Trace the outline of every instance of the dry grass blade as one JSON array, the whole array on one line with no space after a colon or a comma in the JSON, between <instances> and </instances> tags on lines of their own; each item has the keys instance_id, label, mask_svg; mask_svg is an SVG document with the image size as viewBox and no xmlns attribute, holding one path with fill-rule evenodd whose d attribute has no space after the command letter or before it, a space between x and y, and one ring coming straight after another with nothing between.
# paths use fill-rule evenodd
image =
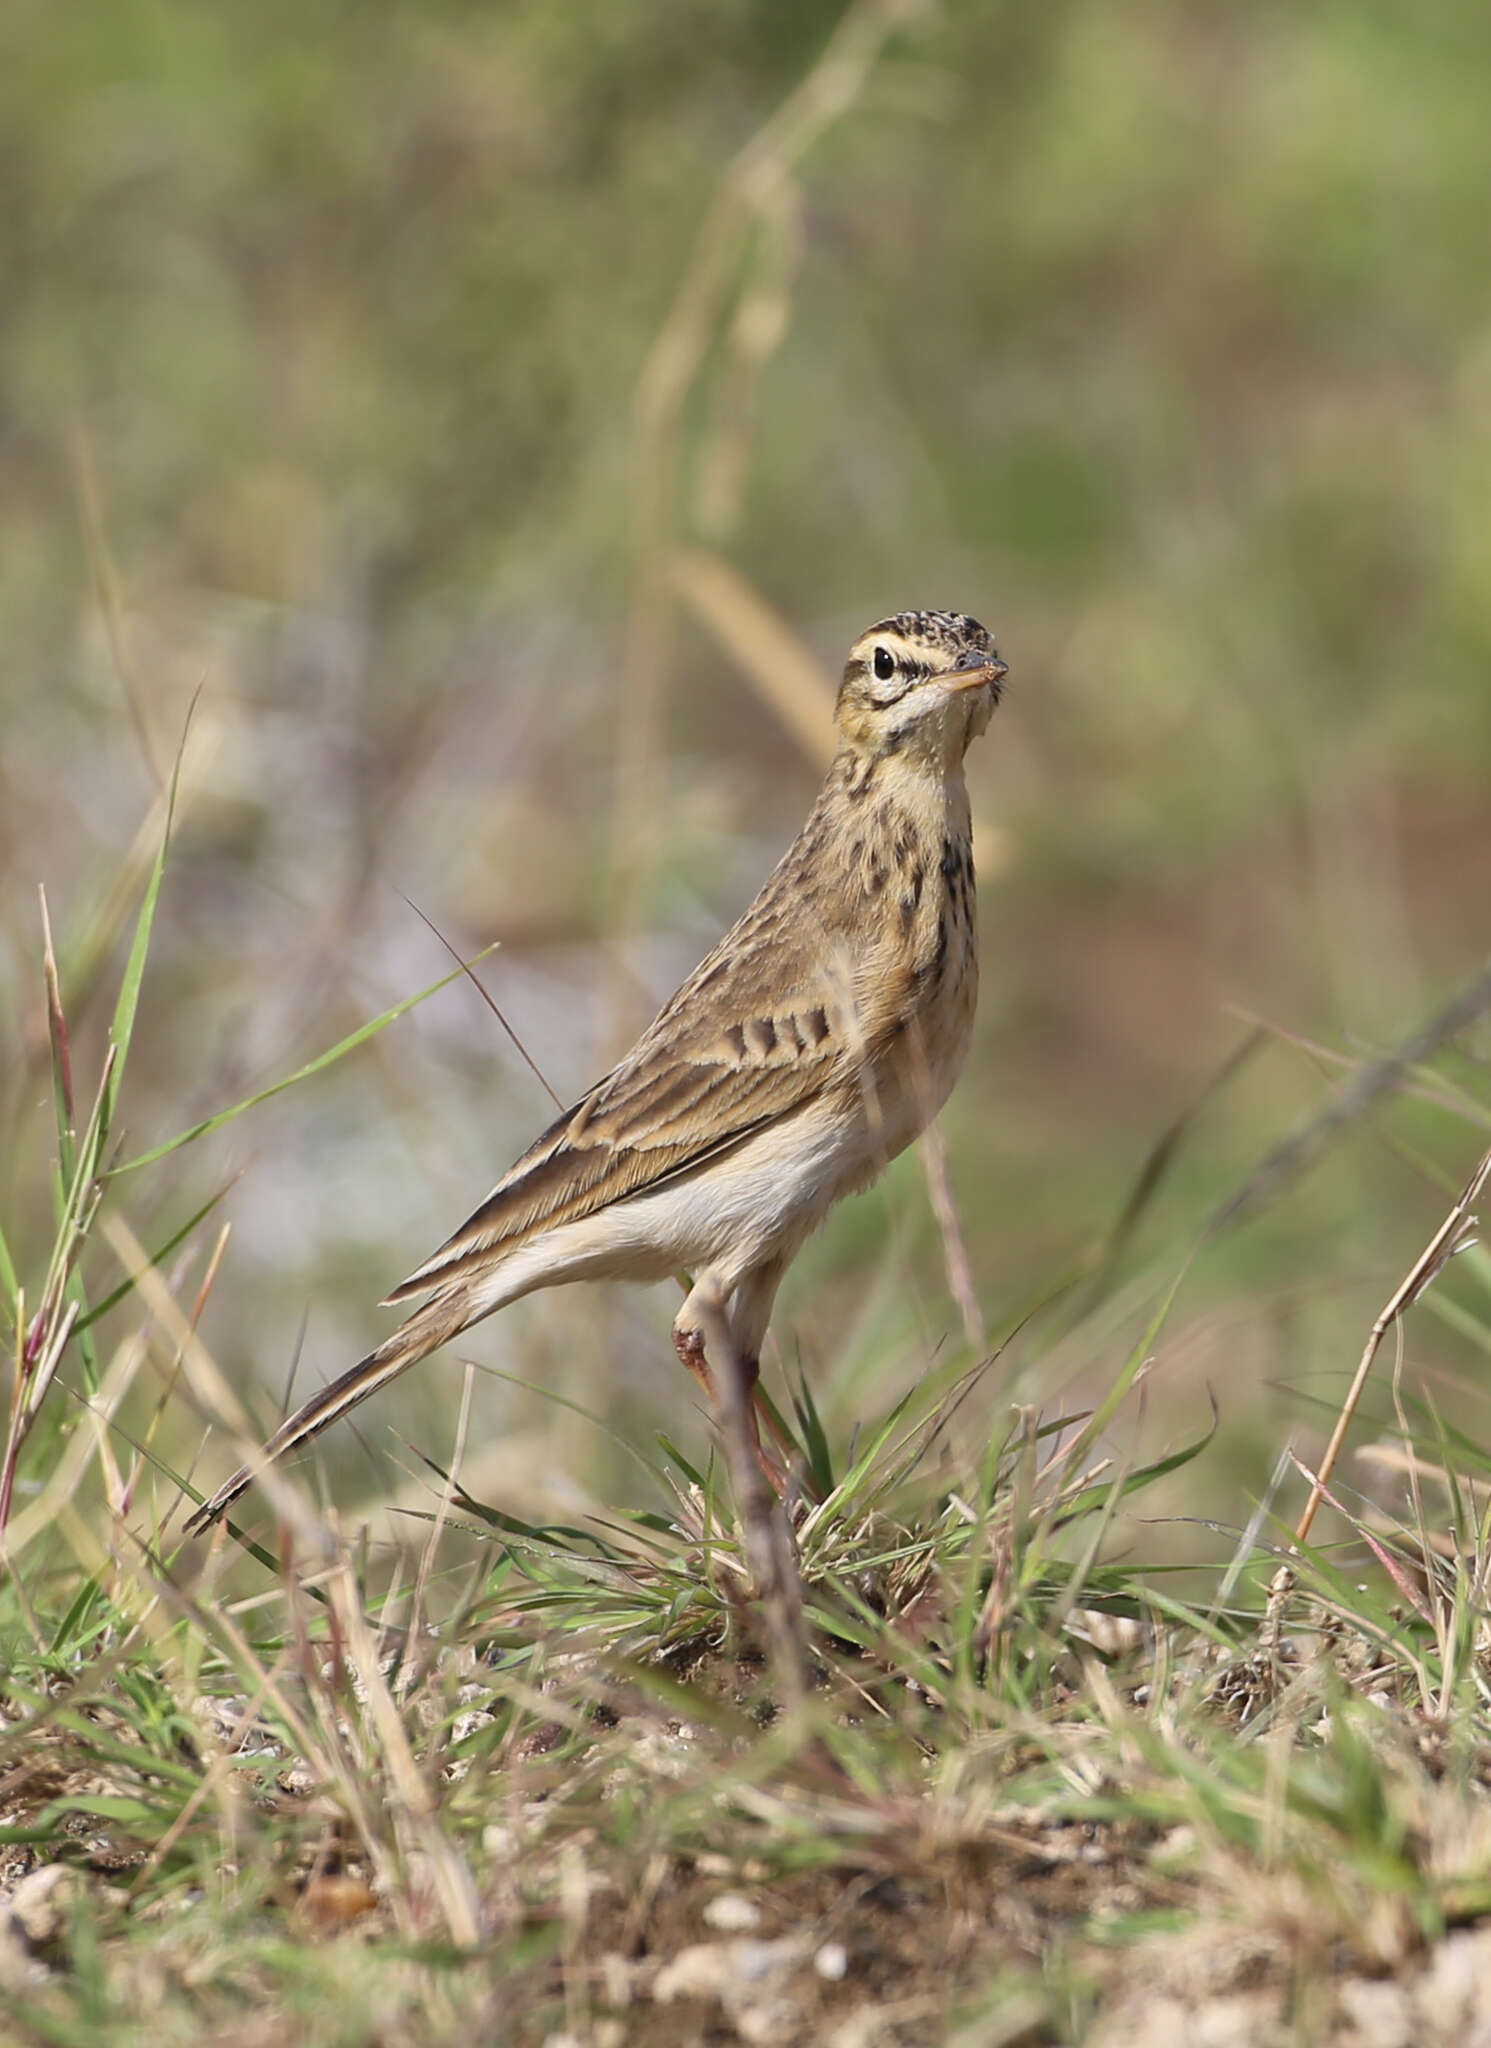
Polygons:
<instances>
[{"instance_id":1,"label":"dry grass blade","mask_svg":"<svg viewBox=\"0 0 1491 2048\"><path fill-rule=\"evenodd\" d=\"M106 534L97 469L91 439L80 418L74 418L67 438L84 533L88 565L114 669L143 760L154 784L163 788L167 779L156 759L146 711L127 651L123 600L117 567Z\"/></svg>"},{"instance_id":2,"label":"dry grass blade","mask_svg":"<svg viewBox=\"0 0 1491 2048\"><path fill-rule=\"evenodd\" d=\"M0 1533L0 1568L14 1569L16 1561L33 1540L47 1531L63 1508L73 1500L87 1472L97 1440L87 1429L74 1430L39 1493ZM88 1411L98 1425L109 1428L146 1358L145 1342L138 1340L120 1346L97 1392L87 1401Z\"/></svg>"},{"instance_id":3,"label":"dry grass blade","mask_svg":"<svg viewBox=\"0 0 1491 2048\"><path fill-rule=\"evenodd\" d=\"M406 1853L414 1849L425 1857L450 1940L460 1949L476 1948L482 1937L482 1921L476 1889L465 1860L440 1825L438 1804L415 1760L402 1719L381 1669L348 1557L343 1550L324 1585L377 1734L381 1756L393 1784L392 1816Z\"/></svg>"},{"instance_id":4,"label":"dry grass blade","mask_svg":"<svg viewBox=\"0 0 1491 2048\"><path fill-rule=\"evenodd\" d=\"M289 1524L304 1547L319 1556L329 1555L329 1534L299 1491L288 1483L280 1469L263 1457L259 1433L231 1385L185 1316L153 1262L122 1219L106 1213L102 1228L141 1299L172 1341L176 1359L198 1400L232 1436L282 1520Z\"/></svg>"},{"instance_id":5,"label":"dry grass blade","mask_svg":"<svg viewBox=\"0 0 1491 2048\"><path fill-rule=\"evenodd\" d=\"M1325 1497L1344 1440L1384 1337L1419 1299L1457 1253L1473 1241L1477 1221L1471 1211L1491 1175L1491 1152L1487 1151L1433 1236L1374 1321L1297 1526L1294 1540L1297 1547L1307 1542L1318 1509ZM1266 1655L1276 1649L1283 1611L1294 1583L1293 1567L1287 1561L1279 1567L1272 1584L1260 1643Z\"/></svg>"},{"instance_id":6,"label":"dry grass blade","mask_svg":"<svg viewBox=\"0 0 1491 2048\"><path fill-rule=\"evenodd\" d=\"M1394 1585L1405 1604L1413 1609L1423 1621L1432 1623L1432 1612L1428 1603L1390 1551L1359 1518L1352 1516L1346 1506L1330 1488L1322 1473L1312 1472L1297 1455L1291 1455L1291 1463L1311 1487L1311 1503L1317 1506L1322 1501L1329 1505L1350 1524Z\"/></svg>"},{"instance_id":7,"label":"dry grass blade","mask_svg":"<svg viewBox=\"0 0 1491 2048\"><path fill-rule=\"evenodd\" d=\"M1491 967L1491 962L1436 1013L1384 1055L1359 1067L1334 1093L1326 1105L1272 1150L1241 1186L1213 1211L1202 1235L1213 1238L1251 1213L1312 1162L1331 1137L1367 1112L1383 1095L1396 1088L1411 1070L1491 1009Z\"/></svg>"},{"instance_id":8,"label":"dry grass blade","mask_svg":"<svg viewBox=\"0 0 1491 2048\"><path fill-rule=\"evenodd\" d=\"M70 1039L62 999L50 918L45 888L41 886L39 893L43 940L43 963L47 1003L49 1035L54 1059L54 1077L60 1105L60 1119L71 1137L75 1114Z\"/></svg>"},{"instance_id":9,"label":"dry grass blade","mask_svg":"<svg viewBox=\"0 0 1491 2048\"><path fill-rule=\"evenodd\" d=\"M949 1289L959 1310L967 1343L976 1351L985 1347L987 1332L975 1285L966 1237L953 1190L946 1143L939 1124L929 1123L918 1143L918 1155L942 1246Z\"/></svg>"},{"instance_id":10,"label":"dry grass blade","mask_svg":"<svg viewBox=\"0 0 1491 2048\"><path fill-rule=\"evenodd\" d=\"M473 966L461 958L459 952L429 916L406 895L402 898L426 926L467 977L522 1059L556 1107L562 1111L565 1105L559 1094L554 1090L505 1015L475 972Z\"/></svg>"},{"instance_id":11,"label":"dry grass blade","mask_svg":"<svg viewBox=\"0 0 1491 2048\"><path fill-rule=\"evenodd\" d=\"M835 680L795 633L737 570L718 554L696 548L677 551L671 563L673 585L733 661L814 768L822 770L832 757Z\"/></svg>"}]
</instances>

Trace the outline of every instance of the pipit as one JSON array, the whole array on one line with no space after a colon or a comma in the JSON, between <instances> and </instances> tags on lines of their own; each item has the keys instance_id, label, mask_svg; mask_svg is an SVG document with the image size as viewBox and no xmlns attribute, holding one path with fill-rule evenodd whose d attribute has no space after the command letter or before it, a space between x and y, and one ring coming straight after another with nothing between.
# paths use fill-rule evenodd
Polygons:
<instances>
[{"instance_id":1,"label":"pipit","mask_svg":"<svg viewBox=\"0 0 1491 2048\"><path fill-rule=\"evenodd\" d=\"M680 1359L712 1393L705 1334L723 1335L751 1387L778 1285L801 1244L839 1198L867 1186L922 1130L946 1100L968 1052L977 992L974 874L964 752L989 721L1007 671L984 627L960 613L915 610L882 620L853 644L836 701L838 749L806 824L753 903L668 1002L622 1062L547 1128L454 1235L386 1300L392 1306L427 1297L380 1346L304 1404L266 1443L263 1458L278 1460L433 1350L516 1298L563 1281L694 1276L672 1331ZM241 1468L196 1511L187 1528L206 1527L250 1484L252 1470Z\"/></svg>"}]
</instances>

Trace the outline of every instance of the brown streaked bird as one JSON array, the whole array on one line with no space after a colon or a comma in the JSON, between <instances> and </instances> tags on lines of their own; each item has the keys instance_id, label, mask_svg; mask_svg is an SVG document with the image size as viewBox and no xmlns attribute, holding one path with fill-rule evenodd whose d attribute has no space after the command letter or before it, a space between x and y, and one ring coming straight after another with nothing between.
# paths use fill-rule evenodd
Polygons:
<instances>
[{"instance_id":1,"label":"brown streaked bird","mask_svg":"<svg viewBox=\"0 0 1491 2048\"><path fill-rule=\"evenodd\" d=\"M853 644L837 697L837 751L806 825L748 909L674 995L625 1058L535 1141L458 1231L387 1300L396 1306L427 1297L379 1347L308 1401L269 1438L264 1456L278 1460L410 1366L496 1310L534 1290L572 1280L696 1276L673 1326L678 1356L710 1390L703 1329L717 1315L752 1380L780 1279L805 1239L838 1198L867 1186L939 1111L968 1052L977 992L974 875L963 753L988 724L1007 671L984 627L958 612L908 611L880 621ZM252 1481L243 1467L189 1518L189 1531L213 1522Z\"/></svg>"}]
</instances>

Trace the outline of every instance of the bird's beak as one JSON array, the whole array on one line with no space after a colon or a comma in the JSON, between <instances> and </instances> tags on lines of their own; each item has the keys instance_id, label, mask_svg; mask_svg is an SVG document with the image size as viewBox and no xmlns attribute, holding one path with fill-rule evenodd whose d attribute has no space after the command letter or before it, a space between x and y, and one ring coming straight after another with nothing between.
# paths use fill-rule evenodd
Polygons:
<instances>
[{"instance_id":1,"label":"bird's beak","mask_svg":"<svg viewBox=\"0 0 1491 2048\"><path fill-rule=\"evenodd\" d=\"M952 693L984 686L997 686L1008 674L1008 666L996 656L978 658L975 665L970 657L966 657L952 669L937 679Z\"/></svg>"}]
</instances>

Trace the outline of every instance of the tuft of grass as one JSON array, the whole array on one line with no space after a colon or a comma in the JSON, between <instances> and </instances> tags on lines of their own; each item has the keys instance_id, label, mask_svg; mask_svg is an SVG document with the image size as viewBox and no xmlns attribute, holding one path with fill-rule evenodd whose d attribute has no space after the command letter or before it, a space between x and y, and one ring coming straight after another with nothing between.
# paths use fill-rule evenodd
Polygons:
<instances>
[{"instance_id":1,"label":"tuft of grass","mask_svg":"<svg viewBox=\"0 0 1491 2048\"><path fill-rule=\"evenodd\" d=\"M1173 1474L1206 1465L1212 1430L1141 1459L1128 1448L1188 1265L1181 1259L1129 1323L1136 1333L1089 1401L1048 1414L997 1396L1006 1352L952 1351L848 1430L830 1423L800 1376L776 1417L798 1484L789 1504L812 1647L808 1696L786 1713L756 1643L745 1541L721 1467L662 1438L642 1467L658 1504L535 1523L483 1499L422 1451L430 1492L391 1557L319 1514L283 1476L269 1490L278 1530L267 1543L182 1543L171 1525L187 1484L159 1447L186 1383L210 1399L220 1378L198 1326L227 1245L215 1194L143 1253L142 1174L108 1166L165 868L165 839L146 886L88 1113L77 1119L74 1053L49 926L43 933L58 1159L54 1240L33 1292L6 1257L13 1368L0 1527L0 1893L6 1899L7 2039L256 2040L250 2010L300 2040L655 2039L701 2003L743 2038L822 2039L908 2039L1071 2039L1182 1964L1200 1930L1264 1984L1337 2010L1356 1979L1427 1972L1436 1946L1491 1911L1490 1452L1396 1374L1391 1428L1365 1462L1407 1477L1406 1519L1320 1486L1346 1536L1289 1546L1293 1601L1264 1660L1265 1593L1286 1540L1261 1513L1224 1570L1147 1560L1134 1537ZM1064 1351L1113 1304L1088 1278L1085 1301L1049 1321ZM410 1008L402 1001L279 1084L310 1080ZM263 1089L132 1162L143 1169L276 1092ZM1159 1172L1149 1170L1119 1229L1132 1230ZM1456 1323L1478 1333L1485 1318L1455 1297Z\"/></svg>"}]
</instances>

